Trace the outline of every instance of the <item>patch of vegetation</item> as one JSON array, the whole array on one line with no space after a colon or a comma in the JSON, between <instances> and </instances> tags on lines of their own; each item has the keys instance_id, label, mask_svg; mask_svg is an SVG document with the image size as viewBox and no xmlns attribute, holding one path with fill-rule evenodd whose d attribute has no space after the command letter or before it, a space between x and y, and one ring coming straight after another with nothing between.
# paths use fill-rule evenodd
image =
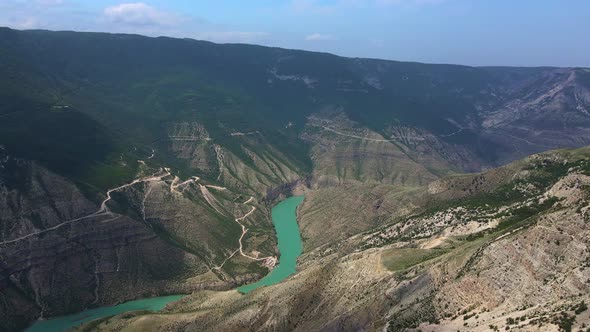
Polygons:
<instances>
[{"instance_id":1,"label":"patch of vegetation","mask_svg":"<svg viewBox=\"0 0 590 332\"><path fill-rule=\"evenodd\" d=\"M392 316L387 325L387 332L400 332L407 331L407 329L417 328L421 323L426 322L433 324L437 324L440 322L436 317L436 311L431 298L427 298L421 301L418 301L412 305L405 308Z\"/></svg>"},{"instance_id":2,"label":"patch of vegetation","mask_svg":"<svg viewBox=\"0 0 590 332\"><path fill-rule=\"evenodd\" d=\"M488 234L488 231L480 231L482 232L472 233L465 236L460 236L456 238L460 241L462 241L471 242L484 237Z\"/></svg>"},{"instance_id":3,"label":"patch of vegetation","mask_svg":"<svg viewBox=\"0 0 590 332\"><path fill-rule=\"evenodd\" d=\"M450 251L446 249L427 249L407 248L402 249L391 249L382 253L383 265L392 271L401 271L416 265L430 260L445 254Z\"/></svg>"},{"instance_id":4,"label":"patch of vegetation","mask_svg":"<svg viewBox=\"0 0 590 332\"><path fill-rule=\"evenodd\" d=\"M492 230L495 232L501 232L519 225L524 221L533 216L545 211L553 206L558 200L555 196L547 199L542 203L534 202L527 206L523 206L510 211L510 216L499 223L497 227Z\"/></svg>"},{"instance_id":5,"label":"patch of vegetation","mask_svg":"<svg viewBox=\"0 0 590 332\"><path fill-rule=\"evenodd\" d=\"M119 149L118 145L113 139L114 135L106 128L89 116L74 109L62 112L51 112L50 104L24 99L17 103L0 106L0 115L2 119L0 123L0 140L10 155L17 157L35 161L55 172L78 181L84 181L85 172L106 161L111 154ZM121 180L118 176L115 180Z\"/></svg>"},{"instance_id":6,"label":"patch of vegetation","mask_svg":"<svg viewBox=\"0 0 590 332\"><path fill-rule=\"evenodd\" d=\"M566 311L562 312L558 315L554 317L553 322L553 323L559 327L560 331L567 332L571 332L572 330L573 324L575 323L576 317L575 315L569 316Z\"/></svg>"},{"instance_id":7,"label":"patch of vegetation","mask_svg":"<svg viewBox=\"0 0 590 332\"><path fill-rule=\"evenodd\" d=\"M478 313L474 312L470 314L466 314L463 316L463 320L468 320L473 317L477 315L477 314Z\"/></svg>"},{"instance_id":8,"label":"patch of vegetation","mask_svg":"<svg viewBox=\"0 0 590 332\"><path fill-rule=\"evenodd\" d=\"M446 201L438 201L430 202L427 209L419 215L431 215L437 212L457 207L464 207L468 209L479 209L485 211L514 204L536 196L555 183L562 177L567 175L569 169L575 167L580 167L587 164L584 160L573 162L556 161L549 159L545 159L531 163L522 169L529 172L526 178L513 180L509 182L501 184L492 190L487 192L476 193L461 199ZM522 188L530 188L530 190L524 192ZM590 173L590 166L587 167Z\"/></svg>"},{"instance_id":9,"label":"patch of vegetation","mask_svg":"<svg viewBox=\"0 0 590 332\"><path fill-rule=\"evenodd\" d=\"M587 310L588 308L587 304L583 301L582 301L574 307L574 312L577 316L578 315Z\"/></svg>"}]
</instances>

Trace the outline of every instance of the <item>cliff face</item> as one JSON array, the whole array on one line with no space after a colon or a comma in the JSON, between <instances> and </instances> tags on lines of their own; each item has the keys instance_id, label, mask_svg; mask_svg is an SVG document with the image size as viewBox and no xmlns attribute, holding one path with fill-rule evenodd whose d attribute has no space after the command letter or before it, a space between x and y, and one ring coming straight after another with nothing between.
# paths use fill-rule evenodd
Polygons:
<instances>
[{"instance_id":1,"label":"cliff face","mask_svg":"<svg viewBox=\"0 0 590 332\"><path fill-rule=\"evenodd\" d=\"M438 177L423 165L412 159L396 141L387 138L367 128L362 127L351 121L341 113L336 113L328 118L311 116L301 137L312 146L310 153L313 164L314 187L336 186L342 184L382 183L403 186L417 186L424 185Z\"/></svg>"}]
</instances>

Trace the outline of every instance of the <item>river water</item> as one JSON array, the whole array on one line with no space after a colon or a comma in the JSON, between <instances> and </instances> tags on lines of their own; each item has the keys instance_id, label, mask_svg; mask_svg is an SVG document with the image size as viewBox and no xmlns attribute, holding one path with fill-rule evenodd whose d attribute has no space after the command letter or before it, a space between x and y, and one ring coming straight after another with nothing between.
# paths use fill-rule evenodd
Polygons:
<instances>
[{"instance_id":1,"label":"river water","mask_svg":"<svg viewBox=\"0 0 590 332\"><path fill-rule=\"evenodd\" d=\"M295 196L284 200L272 208L272 220L277 234L280 257L278 265L266 276L257 282L239 287L237 291L246 294L260 287L276 284L296 272L297 259L302 252L302 242L296 216L296 209L303 202L304 196ZM161 310L169 303L180 300L185 295L171 295L131 301L114 306L109 306L86 310L76 314L58 317L47 320L40 320L25 331L29 332L62 332L96 319L115 315L125 312L142 310L157 311Z\"/></svg>"},{"instance_id":2,"label":"river water","mask_svg":"<svg viewBox=\"0 0 590 332\"><path fill-rule=\"evenodd\" d=\"M275 206L272 210L272 220L277 234L279 253L280 251L279 265L272 270L269 274L257 282L237 288L242 293L248 293L259 287L276 284L288 277L296 272L296 267L297 259L302 252L302 242L296 216L296 208L303 202L304 196L295 196L287 199Z\"/></svg>"},{"instance_id":3,"label":"river water","mask_svg":"<svg viewBox=\"0 0 590 332\"><path fill-rule=\"evenodd\" d=\"M37 322L25 331L30 332L59 332L66 331L83 323L91 321L100 318L116 315L125 312L143 310L158 311L164 308L167 304L181 299L185 295L176 295L172 296L164 296L126 302L119 305L96 308L83 311L75 314L54 318L47 320L41 320Z\"/></svg>"}]
</instances>

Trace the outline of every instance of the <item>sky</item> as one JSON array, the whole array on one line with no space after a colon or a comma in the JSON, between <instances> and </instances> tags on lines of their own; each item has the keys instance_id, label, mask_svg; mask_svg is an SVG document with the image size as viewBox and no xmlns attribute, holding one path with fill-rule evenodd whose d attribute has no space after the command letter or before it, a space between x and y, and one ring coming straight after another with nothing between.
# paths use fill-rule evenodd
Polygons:
<instances>
[{"instance_id":1,"label":"sky","mask_svg":"<svg viewBox=\"0 0 590 332\"><path fill-rule=\"evenodd\" d=\"M590 67L590 0L166 0L119 1L109 0L0 0L0 25L18 29L42 29L134 33L151 36L170 36L208 40L221 43L238 42L333 53L344 56L436 63L448 63L481 66L501 65L518 66L573 66Z\"/></svg>"}]
</instances>

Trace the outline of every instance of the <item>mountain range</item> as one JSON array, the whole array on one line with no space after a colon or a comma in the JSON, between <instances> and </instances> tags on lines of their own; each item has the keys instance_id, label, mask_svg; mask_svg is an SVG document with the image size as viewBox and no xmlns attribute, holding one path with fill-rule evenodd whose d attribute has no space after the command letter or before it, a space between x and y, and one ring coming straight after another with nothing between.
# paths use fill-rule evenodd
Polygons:
<instances>
[{"instance_id":1,"label":"mountain range","mask_svg":"<svg viewBox=\"0 0 590 332\"><path fill-rule=\"evenodd\" d=\"M584 306L589 296L587 221L590 143L590 68L467 67L339 57L335 55L240 44L217 44L196 40L117 34L0 29L0 326L0 330L21 330L36 320L144 297L171 294L193 294L166 309L165 315L140 312L110 318L81 327L88 330L303 330L457 330L578 328L590 320ZM240 249L257 257L279 256L270 208L287 196L306 194L297 214L305 251L298 261L298 273L284 282L244 296L232 289L268 274L268 264L236 253Z\"/></svg>"}]
</instances>

